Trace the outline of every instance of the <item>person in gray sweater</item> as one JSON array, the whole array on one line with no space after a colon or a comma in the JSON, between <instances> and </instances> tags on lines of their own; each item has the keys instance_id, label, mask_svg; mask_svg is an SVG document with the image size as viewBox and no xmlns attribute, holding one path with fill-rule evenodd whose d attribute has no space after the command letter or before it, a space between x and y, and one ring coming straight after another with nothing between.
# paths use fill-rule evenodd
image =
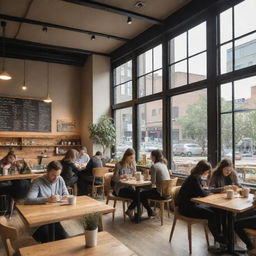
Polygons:
<instances>
[{"instance_id":1,"label":"person in gray sweater","mask_svg":"<svg viewBox=\"0 0 256 256\"><path fill-rule=\"evenodd\" d=\"M27 195L27 197L24 202L24 204L38 204L53 203L59 200L60 197L64 198L68 196L68 192L64 181L62 177L60 176L62 168L61 164L57 161L53 161L48 164L47 169L47 174L34 180ZM45 225L38 228L33 235L33 238L37 241L43 243L50 241L49 230L49 225ZM54 223L55 229L55 240L59 240L64 239L68 237L68 235L60 223Z\"/></svg>"},{"instance_id":2,"label":"person in gray sweater","mask_svg":"<svg viewBox=\"0 0 256 256\"><path fill-rule=\"evenodd\" d=\"M152 160L154 164L150 167L151 179L152 185L156 185L156 188L151 188L150 190L146 190L142 192L141 193L141 202L146 209L149 217L154 216L155 216L155 214L152 210L150 206L149 207L148 199L156 199L158 200L165 199L164 194L162 197L160 193L161 187L161 181L166 180L170 180L170 174L167 167L167 161L164 157L162 151L158 150L153 150L151 153L151 160Z\"/></svg>"}]
</instances>

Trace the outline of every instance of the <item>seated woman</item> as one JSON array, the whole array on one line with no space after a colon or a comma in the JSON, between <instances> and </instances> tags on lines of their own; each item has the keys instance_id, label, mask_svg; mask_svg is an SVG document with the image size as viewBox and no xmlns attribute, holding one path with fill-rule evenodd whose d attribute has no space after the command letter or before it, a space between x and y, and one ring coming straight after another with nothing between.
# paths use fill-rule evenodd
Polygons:
<instances>
[{"instance_id":1,"label":"seated woman","mask_svg":"<svg viewBox=\"0 0 256 256\"><path fill-rule=\"evenodd\" d=\"M250 216L252 217L242 218L240 219L235 222L235 230L237 234L244 243L245 243L248 250L248 255L256 255L256 249L253 244L249 237L244 230L246 228L252 229L256 229L256 216Z\"/></svg>"},{"instance_id":2,"label":"seated woman","mask_svg":"<svg viewBox=\"0 0 256 256\"><path fill-rule=\"evenodd\" d=\"M80 196L81 195L87 195L89 194L89 190L88 188L91 184L92 186L93 178L93 169L95 168L99 168L103 167L102 160L102 153L99 151L97 151L95 155L91 158L86 166L86 168L79 173L78 186ZM95 180L95 184L98 185L102 184L102 182L101 178L98 178Z\"/></svg>"},{"instance_id":3,"label":"seated woman","mask_svg":"<svg viewBox=\"0 0 256 256\"><path fill-rule=\"evenodd\" d=\"M158 200L165 199L163 196L162 198L160 194L161 186L161 181L164 180L170 180L170 175L167 166L167 161L164 157L162 151L158 150L155 150L151 152L151 159L153 163L153 164L150 169L151 176L151 180L152 184L156 185L156 188L151 188L150 190L146 190L142 192L141 193L141 202L146 209L149 217L151 216L155 216L155 214L152 210L150 206L149 207L148 199L156 199Z\"/></svg>"},{"instance_id":4,"label":"seated woman","mask_svg":"<svg viewBox=\"0 0 256 256\"><path fill-rule=\"evenodd\" d=\"M180 214L181 214L187 217L203 219L208 219L208 225L209 229L217 242L221 243L225 243L225 239L220 233L220 220L218 215L214 210L214 209L202 206L191 201L192 198L197 197L205 197L210 193L202 186L202 178L207 176L211 171L211 164L204 160L200 160L197 164L191 171L191 175L187 177L187 178L182 185L178 197L178 207Z\"/></svg>"},{"instance_id":5,"label":"seated woman","mask_svg":"<svg viewBox=\"0 0 256 256\"><path fill-rule=\"evenodd\" d=\"M47 168L47 172L45 175L34 180L32 184L26 199L24 203L27 204L39 204L52 203L56 202L57 198L60 196L64 199L67 195L68 197L68 193L65 183L63 179L60 175L62 168L61 164L57 161L53 161L48 164ZM49 225L43 225L38 228L33 235L33 237L36 241L44 243L50 241L49 232ZM68 235L62 226L59 222L54 223L55 229L55 240L59 240L64 239L68 237Z\"/></svg>"},{"instance_id":6,"label":"seated woman","mask_svg":"<svg viewBox=\"0 0 256 256\"><path fill-rule=\"evenodd\" d=\"M88 163L90 159L89 155L87 153L87 148L84 146L80 148L79 151L76 161L76 166L82 170L82 169L86 169L85 168Z\"/></svg>"},{"instance_id":7,"label":"seated woman","mask_svg":"<svg viewBox=\"0 0 256 256\"><path fill-rule=\"evenodd\" d=\"M78 179L78 177L79 169L75 166L75 162L77 158L77 151L73 149L69 149L66 153L63 159L61 160L62 168L61 176L62 176L66 184L66 186L72 186L77 183Z\"/></svg>"},{"instance_id":8,"label":"seated woman","mask_svg":"<svg viewBox=\"0 0 256 256\"><path fill-rule=\"evenodd\" d=\"M239 186L237 175L234 169L233 170L233 165L231 161L228 159L223 159L218 165L216 169L213 173L210 179L209 184L209 188L213 190L212 191L216 192L220 192L223 191L225 186L231 186L229 185L235 186Z\"/></svg>"},{"instance_id":9,"label":"seated woman","mask_svg":"<svg viewBox=\"0 0 256 256\"><path fill-rule=\"evenodd\" d=\"M136 171L135 152L132 148L128 148L125 152L121 161L116 164L112 181L114 182L114 195L122 197L131 199L133 200L131 204L129 205L126 214L130 217L128 218L132 218L132 213L137 204L135 191L132 186L127 185L120 182L120 179L127 178L128 175L133 176L134 176Z\"/></svg>"},{"instance_id":10,"label":"seated woman","mask_svg":"<svg viewBox=\"0 0 256 256\"><path fill-rule=\"evenodd\" d=\"M25 197L29 189L30 184L30 180L11 180L13 181L4 182L0 182L0 194L7 194L14 198L15 199L21 199ZM16 161L16 156L13 151L10 151L4 158L0 160L0 173L3 173L5 169L6 170L7 170L9 174L14 173L23 173L26 167L25 162L22 165L20 162Z\"/></svg>"}]
</instances>

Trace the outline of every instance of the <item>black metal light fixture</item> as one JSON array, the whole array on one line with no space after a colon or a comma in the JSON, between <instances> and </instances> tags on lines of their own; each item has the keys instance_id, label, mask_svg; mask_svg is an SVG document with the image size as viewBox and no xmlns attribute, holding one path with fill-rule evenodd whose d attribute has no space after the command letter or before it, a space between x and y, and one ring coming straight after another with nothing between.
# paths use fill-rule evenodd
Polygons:
<instances>
[{"instance_id":1,"label":"black metal light fixture","mask_svg":"<svg viewBox=\"0 0 256 256\"><path fill-rule=\"evenodd\" d=\"M91 40L95 40L96 39L95 35L92 35L91 38Z\"/></svg>"},{"instance_id":2,"label":"black metal light fixture","mask_svg":"<svg viewBox=\"0 0 256 256\"><path fill-rule=\"evenodd\" d=\"M128 24L132 24L132 18L129 16L128 15L127 22Z\"/></svg>"},{"instance_id":3,"label":"black metal light fixture","mask_svg":"<svg viewBox=\"0 0 256 256\"><path fill-rule=\"evenodd\" d=\"M22 90L27 90L26 81L26 63L24 58L24 66L23 64L24 72L24 77L23 81Z\"/></svg>"},{"instance_id":4,"label":"black metal light fixture","mask_svg":"<svg viewBox=\"0 0 256 256\"><path fill-rule=\"evenodd\" d=\"M2 67L2 72L0 74L0 79L3 80L8 80L12 79L12 78L9 73L6 72L5 67L5 31L6 23L5 21L1 21L2 33L2 41L3 39L2 48L2 54L3 58Z\"/></svg>"}]
</instances>

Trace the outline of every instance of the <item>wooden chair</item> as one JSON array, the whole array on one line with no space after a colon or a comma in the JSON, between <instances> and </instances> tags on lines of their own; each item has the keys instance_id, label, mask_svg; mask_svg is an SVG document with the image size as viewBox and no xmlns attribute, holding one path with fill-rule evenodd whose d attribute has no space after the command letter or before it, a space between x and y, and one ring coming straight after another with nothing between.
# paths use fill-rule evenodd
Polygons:
<instances>
[{"instance_id":1,"label":"wooden chair","mask_svg":"<svg viewBox=\"0 0 256 256\"><path fill-rule=\"evenodd\" d=\"M108 204L110 200L113 200L114 202L113 207L116 208L116 202L118 201L122 202L123 209L123 213L124 223L126 220L125 207L125 203L127 203L128 204L131 200L127 198L119 197L114 195L111 186L111 180L113 176L113 173L109 173L105 175L105 180L107 196L106 204ZM115 210L112 215L112 222L114 222L115 214Z\"/></svg>"},{"instance_id":2,"label":"wooden chair","mask_svg":"<svg viewBox=\"0 0 256 256\"><path fill-rule=\"evenodd\" d=\"M67 186L67 187L69 194L77 196L78 192L78 189L77 184L72 185L74 186Z\"/></svg>"},{"instance_id":3,"label":"wooden chair","mask_svg":"<svg viewBox=\"0 0 256 256\"><path fill-rule=\"evenodd\" d=\"M33 245L38 243L31 237L25 237L27 236L21 238L19 237L17 229L9 225L8 224L7 220L4 216L0 216L0 236L4 245L7 255L8 256L13 256L20 255L18 251L19 248L28 246Z\"/></svg>"},{"instance_id":4,"label":"wooden chair","mask_svg":"<svg viewBox=\"0 0 256 256\"><path fill-rule=\"evenodd\" d=\"M151 202L154 202L156 208L156 204L158 203L160 207L160 211L161 225L163 225L163 220L164 208L166 204L168 212L168 217L170 217L170 213L172 197L172 188L176 186L178 179L177 177L169 180L163 180L161 183L161 196L165 196L167 198L165 199L158 199L160 200L154 199L150 199Z\"/></svg>"},{"instance_id":5,"label":"wooden chair","mask_svg":"<svg viewBox=\"0 0 256 256\"><path fill-rule=\"evenodd\" d=\"M99 188L103 189L102 190L103 199L105 198L104 195L104 184L105 180L104 178L105 174L109 172L109 168L105 167L101 167L103 168L93 168L92 172L93 174L93 179L91 187L91 196L94 197L97 193ZM101 178L102 180L102 184L96 185L95 182L96 178Z\"/></svg>"},{"instance_id":6,"label":"wooden chair","mask_svg":"<svg viewBox=\"0 0 256 256\"><path fill-rule=\"evenodd\" d=\"M15 249L13 247L13 241L18 239L18 233L16 229L16 228L8 226L6 218L2 216L0 216L0 236L4 245L5 249L7 253L7 256L14 256L16 253Z\"/></svg>"},{"instance_id":7,"label":"wooden chair","mask_svg":"<svg viewBox=\"0 0 256 256\"><path fill-rule=\"evenodd\" d=\"M248 228L244 229L247 234L248 232L248 234L252 239L255 247L256 245L256 230L254 229L246 229Z\"/></svg>"},{"instance_id":8,"label":"wooden chair","mask_svg":"<svg viewBox=\"0 0 256 256\"><path fill-rule=\"evenodd\" d=\"M182 186L177 186L172 189L172 196L173 198L172 202L174 209L174 218L172 227L169 240L171 242L176 224L177 220L182 220L186 222L187 223L188 231L189 248L189 252L191 255L192 251L192 225L195 224L201 223L203 225L206 239L208 248L209 246L209 241L207 225L207 220L203 219L199 219L186 217L182 215L178 212L177 200L179 191L181 187Z\"/></svg>"}]
</instances>

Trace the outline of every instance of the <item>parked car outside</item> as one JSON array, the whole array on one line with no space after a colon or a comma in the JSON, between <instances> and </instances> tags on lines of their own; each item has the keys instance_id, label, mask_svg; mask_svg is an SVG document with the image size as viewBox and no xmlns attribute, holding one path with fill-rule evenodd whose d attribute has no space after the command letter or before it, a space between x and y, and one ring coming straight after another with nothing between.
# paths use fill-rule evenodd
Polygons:
<instances>
[{"instance_id":1,"label":"parked car outside","mask_svg":"<svg viewBox=\"0 0 256 256\"><path fill-rule=\"evenodd\" d=\"M173 151L174 155L179 156L187 156L198 155L202 155L204 154L203 150L201 146L197 144L188 143L186 144L175 144L173 147Z\"/></svg>"}]
</instances>

